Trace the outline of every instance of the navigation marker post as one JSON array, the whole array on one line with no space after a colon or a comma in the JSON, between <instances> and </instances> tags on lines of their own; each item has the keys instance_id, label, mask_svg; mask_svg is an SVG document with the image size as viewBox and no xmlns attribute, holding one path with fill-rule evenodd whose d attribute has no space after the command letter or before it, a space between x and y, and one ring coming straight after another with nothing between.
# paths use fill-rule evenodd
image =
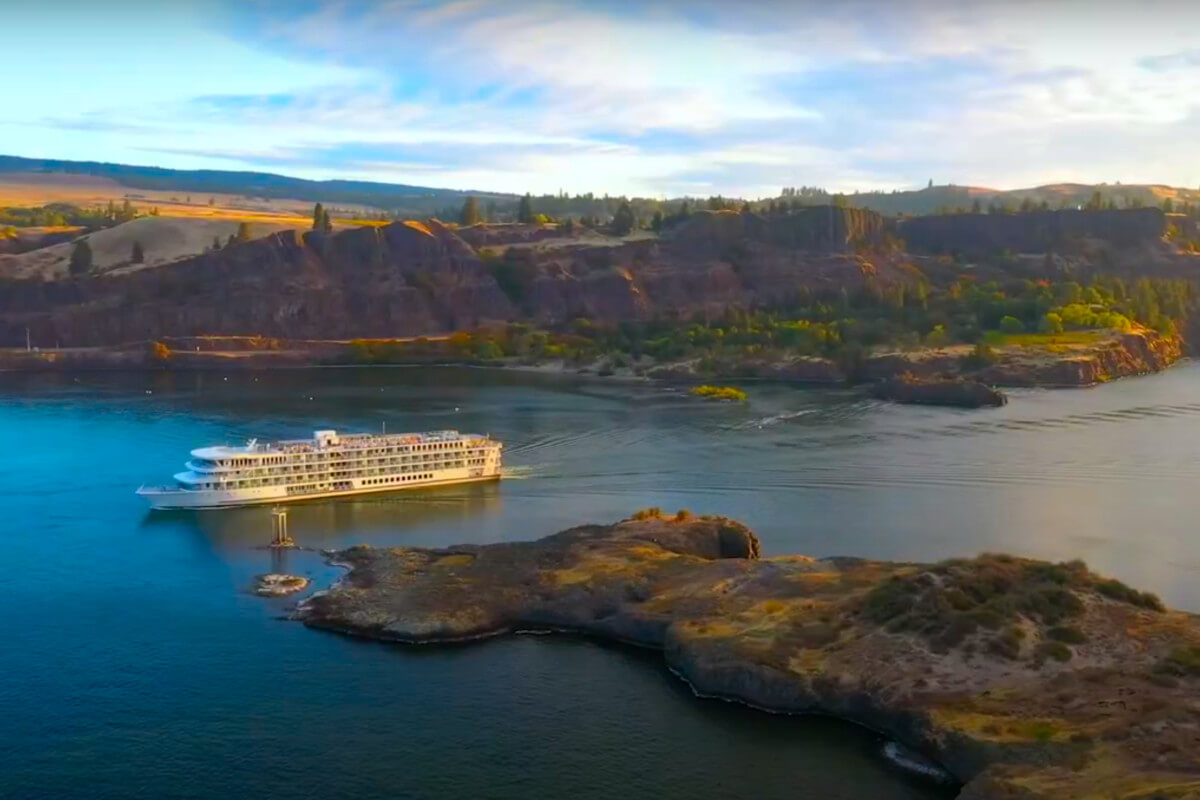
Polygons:
<instances>
[{"instance_id":1,"label":"navigation marker post","mask_svg":"<svg viewBox=\"0 0 1200 800\"><path fill-rule=\"evenodd\" d=\"M272 510L272 527L273 537L270 547L274 549L293 548L297 546L293 539L289 536L287 522L287 510L279 507Z\"/></svg>"}]
</instances>

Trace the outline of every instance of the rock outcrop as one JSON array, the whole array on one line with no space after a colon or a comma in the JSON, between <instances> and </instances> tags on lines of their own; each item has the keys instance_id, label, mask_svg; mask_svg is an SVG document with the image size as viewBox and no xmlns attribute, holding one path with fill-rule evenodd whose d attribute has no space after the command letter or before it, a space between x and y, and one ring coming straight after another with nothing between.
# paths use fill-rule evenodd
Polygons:
<instances>
[{"instance_id":1,"label":"rock outcrop","mask_svg":"<svg viewBox=\"0 0 1200 800\"><path fill-rule=\"evenodd\" d=\"M1021 253L1041 253L1078 247L1085 239L1097 240L1112 246L1126 248L1152 243L1162 238L1167 230L1167 218L1161 210L1153 208L1110 210L1075 210L1038 211L1012 214L957 214L924 216L901 220L898 226L899 234L913 250L942 253L957 252L965 254L994 253L1004 250Z\"/></svg>"},{"instance_id":2,"label":"rock outcrop","mask_svg":"<svg viewBox=\"0 0 1200 800\"><path fill-rule=\"evenodd\" d=\"M351 571L338 585L301 603L296 614L308 626L396 642L449 642L527 630L577 632L661 649L669 667L701 693L782 712L832 714L873 728L938 762L966 786L961 797L994 798L1194 797L1200 786L1200 618L1164 609L1155 597L1092 574L1079 562L1052 564L996 554L923 565L842 558L760 557L760 543L748 527L724 518L663 517L651 511L613 525L585 525L536 541L432 549L355 547L329 555Z\"/></svg>"},{"instance_id":3,"label":"rock outcrop","mask_svg":"<svg viewBox=\"0 0 1200 800\"><path fill-rule=\"evenodd\" d=\"M970 373L973 378L991 385L1016 387L1023 386L1073 387L1091 386L1119 378L1156 372L1166 368L1183 356L1183 341L1178 335L1160 333L1142 328L1115 336L1092 346L1059 354L1016 351L1003 357L996 364Z\"/></svg>"},{"instance_id":4,"label":"rock outcrop","mask_svg":"<svg viewBox=\"0 0 1200 800\"><path fill-rule=\"evenodd\" d=\"M981 382L962 378L916 378L908 372L876 383L872 389L877 398L905 404L948 406L967 408L998 407L1007 404L1007 397L1001 392Z\"/></svg>"},{"instance_id":5,"label":"rock outcrop","mask_svg":"<svg viewBox=\"0 0 1200 800\"><path fill-rule=\"evenodd\" d=\"M309 580L301 576L275 573L257 575L253 589L254 594L264 597L282 597L305 589L309 584Z\"/></svg>"},{"instance_id":6,"label":"rock outcrop","mask_svg":"<svg viewBox=\"0 0 1200 800\"><path fill-rule=\"evenodd\" d=\"M559 232L530 226L455 231L435 221L349 229L328 235L287 231L160 267L127 274L54 281L0 280L0 346L22 346L27 326L35 340L70 347L112 345L176 336L254 335L294 339L384 338L440 333L522 318L549 325L582 316L606 322L680 316L789 301L801 287L858 289L870 278L881 285L903 277L898 255L867 257L852 249L881 236L886 222L878 214L854 209L813 208L794 215L769 218L729 212L698 213L663 240L557 243L552 247L508 247L496 255L493 240L538 240ZM487 246L484 258L467 240Z\"/></svg>"}]
</instances>

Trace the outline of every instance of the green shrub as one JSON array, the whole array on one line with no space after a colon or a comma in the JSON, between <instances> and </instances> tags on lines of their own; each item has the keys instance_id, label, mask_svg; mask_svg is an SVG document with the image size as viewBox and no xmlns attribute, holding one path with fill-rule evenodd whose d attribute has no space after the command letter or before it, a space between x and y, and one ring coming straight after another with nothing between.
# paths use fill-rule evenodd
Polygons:
<instances>
[{"instance_id":1,"label":"green shrub","mask_svg":"<svg viewBox=\"0 0 1200 800\"><path fill-rule=\"evenodd\" d=\"M1011 627L989 641L988 646L988 651L999 656L1010 659L1019 659L1021 652L1021 641L1024 637L1024 633L1020 628Z\"/></svg>"},{"instance_id":2,"label":"green shrub","mask_svg":"<svg viewBox=\"0 0 1200 800\"><path fill-rule=\"evenodd\" d=\"M1070 644L1078 644L1086 642L1087 638L1085 634L1077 628L1070 626L1056 626L1051 628L1047 631L1047 635L1053 640Z\"/></svg>"},{"instance_id":3,"label":"green shrub","mask_svg":"<svg viewBox=\"0 0 1200 800\"><path fill-rule=\"evenodd\" d=\"M1019 319L1010 315L1006 315L1001 318L999 323L1001 331L1009 334L1020 333L1024 332L1024 325Z\"/></svg>"},{"instance_id":4,"label":"green shrub","mask_svg":"<svg viewBox=\"0 0 1200 800\"><path fill-rule=\"evenodd\" d=\"M1136 590L1115 579L1100 579L1094 585L1095 590L1108 598L1155 611L1164 611L1165 608L1161 601L1155 594Z\"/></svg>"},{"instance_id":5,"label":"green shrub","mask_svg":"<svg viewBox=\"0 0 1200 800\"><path fill-rule=\"evenodd\" d=\"M982 342L976 344L971 353L962 358L962 365L965 370L971 370L982 369L993 364L998 360L998 356L993 347L986 343Z\"/></svg>"},{"instance_id":6,"label":"green shrub","mask_svg":"<svg viewBox=\"0 0 1200 800\"><path fill-rule=\"evenodd\" d=\"M1042 658L1051 658L1061 662L1065 662L1071 659L1073 654L1071 648L1059 641L1043 641L1038 646L1035 652L1035 657Z\"/></svg>"},{"instance_id":7,"label":"green shrub","mask_svg":"<svg viewBox=\"0 0 1200 800\"><path fill-rule=\"evenodd\" d=\"M1200 646L1186 646L1176 648L1166 657L1159 661L1155 670L1164 674L1181 677L1195 677L1200 676Z\"/></svg>"},{"instance_id":8,"label":"green shrub","mask_svg":"<svg viewBox=\"0 0 1200 800\"><path fill-rule=\"evenodd\" d=\"M735 387L723 386L701 385L692 388L689 392L691 395L708 399L742 402L748 398L745 392Z\"/></svg>"}]
</instances>

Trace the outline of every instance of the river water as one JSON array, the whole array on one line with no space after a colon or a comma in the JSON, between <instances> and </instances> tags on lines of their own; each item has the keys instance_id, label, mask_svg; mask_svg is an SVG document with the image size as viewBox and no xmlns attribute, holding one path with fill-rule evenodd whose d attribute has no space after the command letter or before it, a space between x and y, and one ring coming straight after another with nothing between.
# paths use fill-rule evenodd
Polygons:
<instances>
[{"instance_id":1,"label":"river water","mask_svg":"<svg viewBox=\"0 0 1200 800\"><path fill-rule=\"evenodd\" d=\"M732 515L755 528L767 554L795 553L928 560L995 550L1052 559L1078 558L1185 609L1200 610L1200 365L1183 364L1165 373L1088 390L1016 392L1003 410L962 411L884 405L847 391L754 385L746 405L704 404L663 387L487 370L378 368L187 374L0 375L0 496L4 497L0 707L0 798L648 797L933 798L946 793L898 771L879 755L882 742L865 731L832 720L776 716L693 697L651 653L562 637L517 637L469 646L407 648L349 640L280 619L290 600L261 600L245 592L255 574L283 567L326 585L338 575L311 553L289 553L273 564L267 509L150 515L132 489L168 479L196 445L309 435L313 428L415 430L457 428L502 438L512 478L498 485L458 487L292 506L290 531L302 545L324 549L356 543L426 546L538 537L584 521L612 521L648 505Z\"/></svg>"}]
</instances>

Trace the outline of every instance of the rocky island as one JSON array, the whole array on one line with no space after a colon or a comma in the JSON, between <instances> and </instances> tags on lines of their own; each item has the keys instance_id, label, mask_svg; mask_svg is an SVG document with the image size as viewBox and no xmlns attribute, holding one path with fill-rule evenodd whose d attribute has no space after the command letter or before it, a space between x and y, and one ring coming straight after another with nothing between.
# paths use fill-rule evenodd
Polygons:
<instances>
[{"instance_id":1,"label":"rocky island","mask_svg":"<svg viewBox=\"0 0 1200 800\"><path fill-rule=\"evenodd\" d=\"M1053 564L997 554L925 564L798 556L761 557L759 540L747 526L723 517L665 516L653 508L611 525L584 525L535 541L431 549L355 547L328 555L350 571L339 584L302 602L295 613L306 625L347 634L404 643L454 642L529 630L572 632L660 649L669 668L700 693L775 711L831 714L872 728L935 761L963 784L962 798L1195 798L1200 786L1200 617L1164 608L1156 597L1091 573L1081 562Z\"/></svg>"},{"instance_id":2,"label":"rocky island","mask_svg":"<svg viewBox=\"0 0 1200 800\"><path fill-rule=\"evenodd\" d=\"M996 407L1005 405L1008 401L1005 394L981 382L960 378L931 378L921 379L906 373L883 381L874 386L874 394L877 398L905 404L939 405L966 408Z\"/></svg>"}]
</instances>

